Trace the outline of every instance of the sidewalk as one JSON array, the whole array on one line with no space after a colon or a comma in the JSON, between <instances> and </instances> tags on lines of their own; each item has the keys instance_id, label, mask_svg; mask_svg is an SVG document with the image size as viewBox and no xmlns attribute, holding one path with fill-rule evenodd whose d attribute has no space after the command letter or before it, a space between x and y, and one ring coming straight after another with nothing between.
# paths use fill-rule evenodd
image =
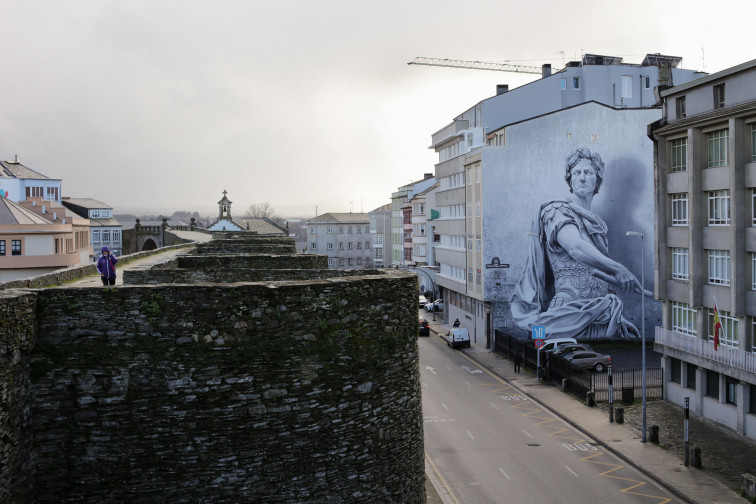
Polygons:
<instances>
[{"instance_id":1,"label":"sidewalk","mask_svg":"<svg viewBox=\"0 0 756 504\"><path fill-rule=\"evenodd\" d=\"M181 254L186 254L187 248L179 248L157 253L139 259L135 259L128 262L119 261L116 265L117 276L115 285L123 285L123 277L122 272L129 269L149 267L155 265L168 261ZM91 287L102 286L101 276L95 273L94 275L77 280L66 284L66 287Z\"/></svg>"},{"instance_id":2,"label":"sidewalk","mask_svg":"<svg viewBox=\"0 0 756 504\"><path fill-rule=\"evenodd\" d=\"M475 345L469 349L459 350L524 393L567 423L591 436L598 443L628 464L638 469L682 500L693 503L744 503L749 502L739 495L739 468L752 462L751 468L756 467L756 444L715 424L691 417L690 428L691 445L701 446L700 440L706 440L702 457L704 470L684 466L679 443L671 439L678 430L682 439L683 421L682 410L663 401L647 402L647 425L660 425L660 445L641 442L641 406L625 407L625 424L610 423L608 419L608 405L591 407L547 382L538 383L537 378L531 372L514 373L513 363L509 359ZM430 321L432 337L443 337L450 328L440 320ZM668 425L674 418L679 418L679 426Z\"/></svg>"}]
</instances>

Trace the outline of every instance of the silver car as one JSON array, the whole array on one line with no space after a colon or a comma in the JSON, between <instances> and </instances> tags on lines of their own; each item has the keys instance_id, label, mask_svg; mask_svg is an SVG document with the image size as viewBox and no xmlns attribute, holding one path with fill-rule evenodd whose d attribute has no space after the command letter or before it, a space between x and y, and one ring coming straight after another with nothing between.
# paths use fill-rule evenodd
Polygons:
<instances>
[{"instance_id":1,"label":"silver car","mask_svg":"<svg viewBox=\"0 0 756 504\"><path fill-rule=\"evenodd\" d=\"M591 370L592 369L598 372L603 372L607 367L611 365L611 356L603 354L600 354L592 350L579 350L562 356L572 364L583 369Z\"/></svg>"}]
</instances>

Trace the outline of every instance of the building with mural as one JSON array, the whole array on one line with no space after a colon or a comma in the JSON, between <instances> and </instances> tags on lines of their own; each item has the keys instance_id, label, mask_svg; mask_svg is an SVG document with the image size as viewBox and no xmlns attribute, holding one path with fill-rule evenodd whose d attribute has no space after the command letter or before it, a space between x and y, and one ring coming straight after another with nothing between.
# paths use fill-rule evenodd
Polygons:
<instances>
[{"instance_id":1,"label":"building with mural","mask_svg":"<svg viewBox=\"0 0 756 504\"><path fill-rule=\"evenodd\" d=\"M690 410L756 439L756 59L706 77L661 91L663 117L649 127L655 143L657 192L655 219L658 274L656 296L662 303L663 322L656 330L655 349L663 354L664 398L680 406L689 398Z\"/></svg>"},{"instance_id":2,"label":"building with mural","mask_svg":"<svg viewBox=\"0 0 756 504\"><path fill-rule=\"evenodd\" d=\"M679 68L680 58L648 54L640 64L627 64L619 57L588 55L553 74L545 67L541 79L511 91L507 86L497 86L497 95L474 105L432 136L432 148L440 155L435 174L440 184L435 196L439 219L433 223L439 238L434 254L439 265L437 281L447 306L445 317L459 320L469 329L473 343L491 348L495 328L525 337L533 315L548 311L554 294L546 291L560 290L559 302L576 303L583 298L567 299L564 293L584 281L590 284L591 293L585 296L602 306L580 337L637 337L640 324L640 287L637 281L643 266L652 280L653 264L640 265L640 242L625 236L627 230L653 235L653 146L646 134L646 125L662 116L653 91L658 85L683 84L703 74ZM599 218L591 220L602 230L601 261L597 264L559 264L538 227L532 227L539 219L540 206L553 201L571 201L575 196L566 179L568 158L581 148L601 156L604 174L599 192L593 196L589 211ZM531 300L514 297L520 314L513 318L512 300L535 246L543 250L549 267L559 267L559 277L544 285L543 296L533 289ZM645 313L651 328L661 313L651 303ZM650 259L653 245L651 239L644 241ZM578 277L564 276L578 267Z\"/></svg>"}]
</instances>

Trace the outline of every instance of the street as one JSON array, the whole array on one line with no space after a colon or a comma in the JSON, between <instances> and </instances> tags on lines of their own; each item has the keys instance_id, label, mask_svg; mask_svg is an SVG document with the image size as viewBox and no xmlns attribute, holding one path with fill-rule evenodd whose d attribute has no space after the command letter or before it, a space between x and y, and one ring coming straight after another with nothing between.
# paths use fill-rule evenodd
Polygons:
<instances>
[{"instance_id":1,"label":"street","mask_svg":"<svg viewBox=\"0 0 756 504\"><path fill-rule=\"evenodd\" d=\"M590 437L576 430L543 408L522 392L488 371L479 367L461 351L448 348L442 339L432 334L419 340L425 432L425 450L431 466L442 483L447 502L462 503L543 502L578 503L592 502L663 503L677 501L647 478L594 443Z\"/></svg>"}]
</instances>

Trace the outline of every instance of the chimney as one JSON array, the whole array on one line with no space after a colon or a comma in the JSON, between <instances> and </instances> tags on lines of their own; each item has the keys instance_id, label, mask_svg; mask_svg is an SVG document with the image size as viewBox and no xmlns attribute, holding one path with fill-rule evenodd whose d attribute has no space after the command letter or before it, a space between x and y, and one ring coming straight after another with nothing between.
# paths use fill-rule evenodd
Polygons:
<instances>
[{"instance_id":1,"label":"chimney","mask_svg":"<svg viewBox=\"0 0 756 504\"><path fill-rule=\"evenodd\" d=\"M435 175L432 173L425 173L424 176L424 180L426 180L433 177Z\"/></svg>"},{"instance_id":2,"label":"chimney","mask_svg":"<svg viewBox=\"0 0 756 504\"><path fill-rule=\"evenodd\" d=\"M17 164L19 163L18 159L18 155L17 154L13 155L15 156L15 160L14 163Z\"/></svg>"},{"instance_id":3,"label":"chimney","mask_svg":"<svg viewBox=\"0 0 756 504\"><path fill-rule=\"evenodd\" d=\"M551 64L543 64L542 67L542 78L549 77L552 73L552 71Z\"/></svg>"},{"instance_id":4,"label":"chimney","mask_svg":"<svg viewBox=\"0 0 756 504\"><path fill-rule=\"evenodd\" d=\"M508 84L498 84L496 87L496 94L497 96L508 92Z\"/></svg>"}]
</instances>

